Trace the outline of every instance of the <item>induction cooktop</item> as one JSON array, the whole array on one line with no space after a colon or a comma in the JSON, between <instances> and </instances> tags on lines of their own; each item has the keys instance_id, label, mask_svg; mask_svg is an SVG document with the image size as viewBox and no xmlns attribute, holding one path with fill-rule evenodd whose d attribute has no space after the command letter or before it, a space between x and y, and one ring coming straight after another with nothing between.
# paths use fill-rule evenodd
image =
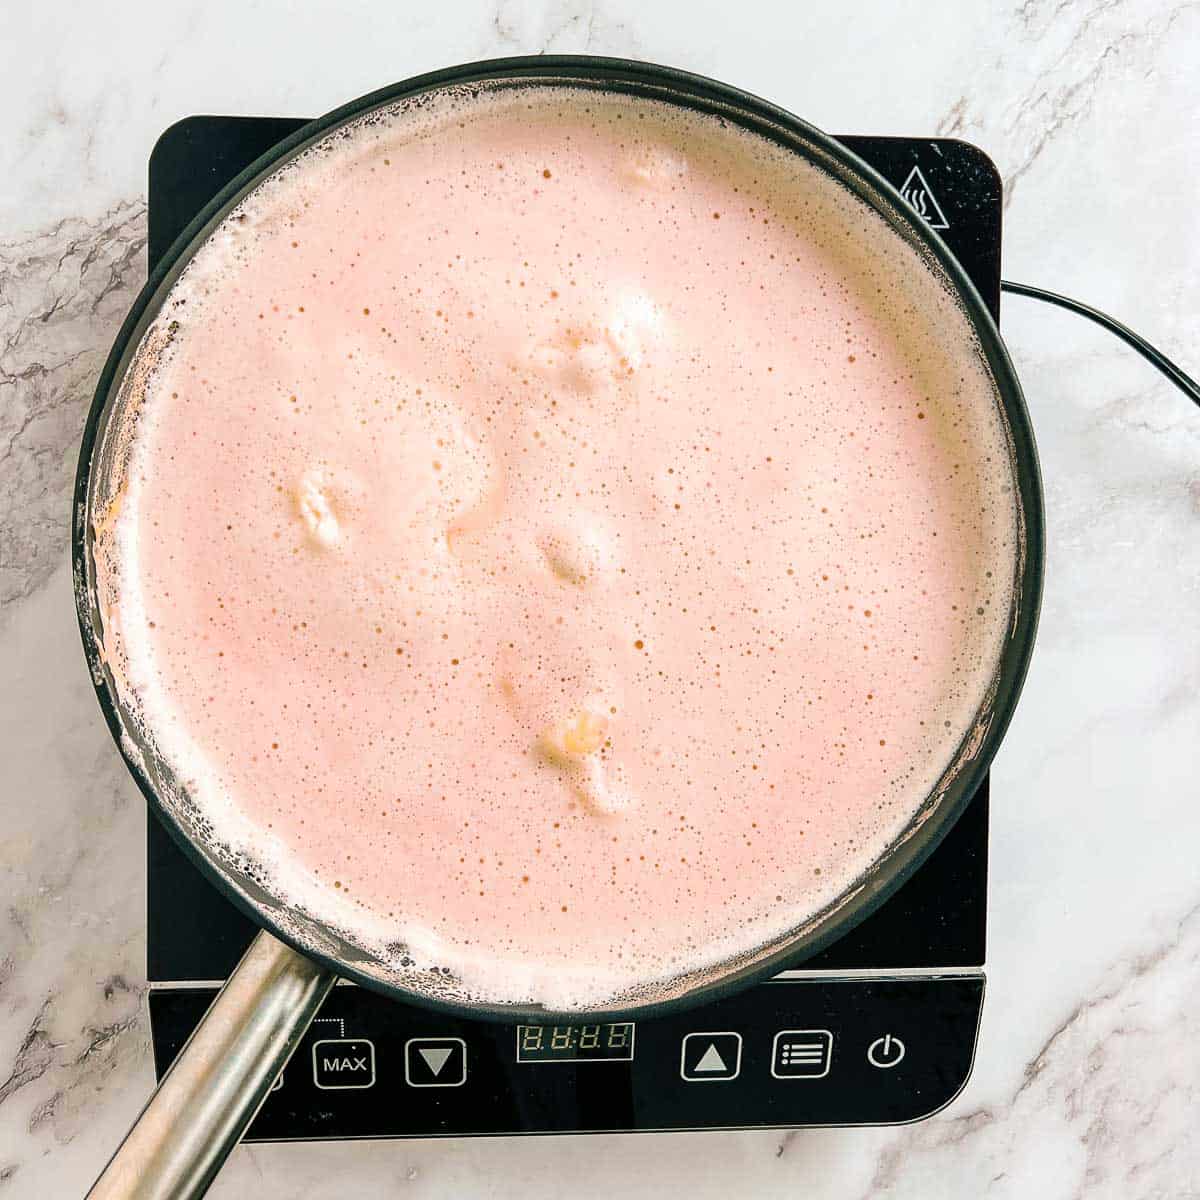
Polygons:
<instances>
[{"instance_id":1,"label":"induction cooktop","mask_svg":"<svg viewBox=\"0 0 1200 1200\"><path fill-rule=\"evenodd\" d=\"M348 983L334 988L249 1129L247 1141L636 1131L906 1123L931 1116L957 1096L971 1073L984 992L989 785L986 779L964 813L929 859L882 907L839 941L765 983L700 1007L636 1022L559 1026L515 1025L465 1019L408 1006ZM160 1079L256 931L253 925L207 882L152 815L148 827L148 954L149 1004L156 1070ZM991 161L974 146L952 139L842 137L843 142L895 185L956 255L995 317L999 315L1001 182ZM297 119L199 116L180 121L161 135L149 166L149 252L151 269L205 203L257 157L306 122Z\"/></svg>"}]
</instances>

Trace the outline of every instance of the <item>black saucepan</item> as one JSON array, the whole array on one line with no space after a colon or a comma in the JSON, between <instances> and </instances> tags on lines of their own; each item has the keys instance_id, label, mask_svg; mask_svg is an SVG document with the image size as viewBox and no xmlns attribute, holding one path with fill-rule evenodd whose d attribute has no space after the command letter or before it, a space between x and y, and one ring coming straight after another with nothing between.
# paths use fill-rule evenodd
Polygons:
<instances>
[{"instance_id":1,"label":"black saucepan","mask_svg":"<svg viewBox=\"0 0 1200 1200\"><path fill-rule=\"evenodd\" d=\"M83 645L104 715L132 775L173 837L213 884L263 929L92 1192L97 1197L201 1195L249 1122L328 991L339 977L415 1003L503 1021L638 1017L710 1000L795 965L844 934L894 892L929 855L971 800L1008 726L1032 652L1043 574L1043 506L1037 455L1020 386L995 324L970 281L946 247L885 180L837 141L755 95L685 72L624 60L576 56L543 56L486 61L424 75L358 99L297 130L232 181L187 227L158 265L127 317L105 366L84 431L74 498L72 564ZM944 775L900 837L839 899L780 938L734 960L645 987L601 1010L555 1014L529 1006L480 1005L442 972L400 971L354 943L352 936L275 899L246 858L236 858L220 843L127 711L103 653L103 629L94 558L94 518L119 489L123 467L121 428L123 386L140 345L172 285L216 225L262 179L336 128L378 108L445 86L512 87L524 82L625 93L711 113L763 135L816 164L876 211L957 295L994 381L996 400L1006 425L1019 507L1019 544L1011 619L998 668L976 720Z\"/></svg>"}]
</instances>

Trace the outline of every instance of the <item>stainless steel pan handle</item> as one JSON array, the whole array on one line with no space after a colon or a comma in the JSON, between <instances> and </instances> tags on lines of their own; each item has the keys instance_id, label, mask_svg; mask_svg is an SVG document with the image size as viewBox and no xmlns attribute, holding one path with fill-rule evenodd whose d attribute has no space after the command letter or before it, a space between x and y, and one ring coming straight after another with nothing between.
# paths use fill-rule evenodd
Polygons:
<instances>
[{"instance_id":1,"label":"stainless steel pan handle","mask_svg":"<svg viewBox=\"0 0 1200 1200\"><path fill-rule=\"evenodd\" d=\"M88 1195L89 1200L185 1200L202 1196L250 1123L335 982L335 974L305 958L266 932L260 932L198 1025Z\"/></svg>"}]
</instances>

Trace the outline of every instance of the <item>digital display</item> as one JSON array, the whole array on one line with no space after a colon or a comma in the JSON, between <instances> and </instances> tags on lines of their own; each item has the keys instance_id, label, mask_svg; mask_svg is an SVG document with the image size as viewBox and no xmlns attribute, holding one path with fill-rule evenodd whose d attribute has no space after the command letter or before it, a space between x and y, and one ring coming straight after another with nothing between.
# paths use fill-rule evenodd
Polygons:
<instances>
[{"instance_id":1,"label":"digital display","mask_svg":"<svg viewBox=\"0 0 1200 1200\"><path fill-rule=\"evenodd\" d=\"M523 1025L517 1027L517 1063L607 1061L633 1061L635 1023L624 1023L571 1026L545 1026Z\"/></svg>"}]
</instances>

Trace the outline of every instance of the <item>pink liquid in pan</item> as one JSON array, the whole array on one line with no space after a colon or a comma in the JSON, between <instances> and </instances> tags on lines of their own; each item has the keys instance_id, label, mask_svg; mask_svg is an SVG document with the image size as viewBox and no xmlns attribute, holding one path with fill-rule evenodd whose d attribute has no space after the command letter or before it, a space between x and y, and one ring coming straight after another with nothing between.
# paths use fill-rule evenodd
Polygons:
<instances>
[{"instance_id":1,"label":"pink liquid in pan","mask_svg":"<svg viewBox=\"0 0 1200 1200\"><path fill-rule=\"evenodd\" d=\"M110 653L158 744L220 831L274 865L280 891L381 945L402 940L417 962L451 967L477 997L580 1006L762 944L839 896L911 819L973 722L998 657L1010 608L1016 539L1011 470L994 392L954 302L897 237L816 169L757 138L649 102L535 89L441 102L370 124L307 157L253 195L199 254L160 320L180 323L141 400L126 493L106 534Z\"/></svg>"}]
</instances>

